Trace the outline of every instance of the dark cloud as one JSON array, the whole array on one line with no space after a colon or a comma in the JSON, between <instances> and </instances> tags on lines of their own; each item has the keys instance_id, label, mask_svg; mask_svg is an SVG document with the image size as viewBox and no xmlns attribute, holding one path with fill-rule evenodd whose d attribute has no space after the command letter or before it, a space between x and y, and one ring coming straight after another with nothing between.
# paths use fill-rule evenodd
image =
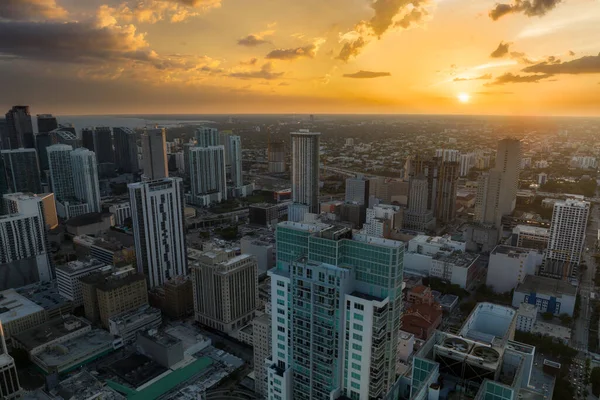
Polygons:
<instances>
[{"instance_id":1,"label":"dark cloud","mask_svg":"<svg viewBox=\"0 0 600 400\"><path fill-rule=\"evenodd\" d=\"M314 58L318 49L318 45L314 43L306 46L288 49L277 49L272 51L266 55L265 59L288 60L294 60L300 58Z\"/></svg>"},{"instance_id":2,"label":"dark cloud","mask_svg":"<svg viewBox=\"0 0 600 400\"><path fill-rule=\"evenodd\" d=\"M220 6L221 0L162 0L177 3L191 7L196 7L194 8L203 7L216 7Z\"/></svg>"},{"instance_id":3,"label":"dark cloud","mask_svg":"<svg viewBox=\"0 0 600 400\"><path fill-rule=\"evenodd\" d=\"M497 3L494 9L489 12L490 19L497 20L503 16L512 13L522 13L530 17L535 16L542 16L556 7L562 0L516 0L511 4Z\"/></svg>"},{"instance_id":4,"label":"dark cloud","mask_svg":"<svg viewBox=\"0 0 600 400\"><path fill-rule=\"evenodd\" d=\"M392 76L389 72L380 72L368 71L360 70L360 71L350 74L344 74L343 77L348 78L367 79Z\"/></svg>"},{"instance_id":5,"label":"dark cloud","mask_svg":"<svg viewBox=\"0 0 600 400\"><path fill-rule=\"evenodd\" d=\"M246 61L241 61L240 64L243 65L256 65L258 61L258 59L256 58L252 58Z\"/></svg>"},{"instance_id":6,"label":"dark cloud","mask_svg":"<svg viewBox=\"0 0 600 400\"><path fill-rule=\"evenodd\" d=\"M563 62L551 62L550 60L527 67L522 71L531 73L554 74L593 74L600 73L600 54L593 56L585 56L571 61Z\"/></svg>"},{"instance_id":7,"label":"dark cloud","mask_svg":"<svg viewBox=\"0 0 600 400\"><path fill-rule=\"evenodd\" d=\"M361 52L363 48L367 43L362 36L352 41L345 42L337 58L346 62L352 57L356 57Z\"/></svg>"},{"instance_id":8,"label":"dark cloud","mask_svg":"<svg viewBox=\"0 0 600 400\"><path fill-rule=\"evenodd\" d=\"M401 19L393 25L397 27L401 27L407 29L413 24L418 24L424 17L429 14L423 9L417 8L415 7Z\"/></svg>"},{"instance_id":9,"label":"dark cloud","mask_svg":"<svg viewBox=\"0 0 600 400\"><path fill-rule=\"evenodd\" d=\"M263 65L260 70L254 71L250 71L230 73L229 76L234 78L245 79L259 79L272 80L277 79L283 76L285 74L282 72L273 72L273 66L270 62Z\"/></svg>"},{"instance_id":10,"label":"dark cloud","mask_svg":"<svg viewBox=\"0 0 600 400\"><path fill-rule=\"evenodd\" d=\"M568 53L570 56L575 56L576 53L575 52L570 50Z\"/></svg>"},{"instance_id":11,"label":"dark cloud","mask_svg":"<svg viewBox=\"0 0 600 400\"><path fill-rule=\"evenodd\" d=\"M461 81L480 80L487 80L492 79L492 75L490 74L485 74L480 76L472 78L460 78L458 77L453 80L454 81L456 82Z\"/></svg>"},{"instance_id":12,"label":"dark cloud","mask_svg":"<svg viewBox=\"0 0 600 400\"><path fill-rule=\"evenodd\" d=\"M375 14L368 23L368 26L372 29L374 36L381 37L394 23L394 18L402 12L408 5L412 5L414 8L407 15L413 15L408 17L405 23L407 28L411 22L419 22L425 13L418 7L424 1L416 0L375 0L371 6L374 10Z\"/></svg>"},{"instance_id":13,"label":"dark cloud","mask_svg":"<svg viewBox=\"0 0 600 400\"><path fill-rule=\"evenodd\" d=\"M516 60L524 64L532 64L535 62L528 58L528 57L525 53L521 52L511 52L510 55L511 58Z\"/></svg>"},{"instance_id":14,"label":"dark cloud","mask_svg":"<svg viewBox=\"0 0 600 400\"><path fill-rule=\"evenodd\" d=\"M508 43L501 42L498 46L490 55L490 57L495 58L499 58L503 57L507 54L508 54L511 43L507 42Z\"/></svg>"},{"instance_id":15,"label":"dark cloud","mask_svg":"<svg viewBox=\"0 0 600 400\"><path fill-rule=\"evenodd\" d=\"M4 19L16 21L41 20L50 19L63 19L69 14L65 9L56 4L56 0L0 0L0 19Z\"/></svg>"},{"instance_id":16,"label":"dark cloud","mask_svg":"<svg viewBox=\"0 0 600 400\"><path fill-rule=\"evenodd\" d=\"M238 45L249 47L254 47L270 43L270 41L266 40L260 36L252 34L240 39L237 41Z\"/></svg>"},{"instance_id":17,"label":"dark cloud","mask_svg":"<svg viewBox=\"0 0 600 400\"><path fill-rule=\"evenodd\" d=\"M485 84L485 86L491 86L502 85L510 83L536 83L544 79L550 78L553 75L549 74L529 75L518 75L510 73L506 73L496 78L493 82Z\"/></svg>"}]
</instances>

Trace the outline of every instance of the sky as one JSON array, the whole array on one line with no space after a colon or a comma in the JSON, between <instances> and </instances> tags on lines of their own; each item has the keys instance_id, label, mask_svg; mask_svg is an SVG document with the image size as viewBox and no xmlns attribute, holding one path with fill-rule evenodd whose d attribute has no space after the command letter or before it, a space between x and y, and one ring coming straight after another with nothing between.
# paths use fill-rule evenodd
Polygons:
<instances>
[{"instance_id":1,"label":"sky","mask_svg":"<svg viewBox=\"0 0 600 400\"><path fill-rule=\"evenodd\" d=\"M17 104L31 105L32 113L51 113L60 115L129 114L354 113L536 115L600 116L600 0L492 0L0 0L0 111Z\"/></svg>"}]
</instances>

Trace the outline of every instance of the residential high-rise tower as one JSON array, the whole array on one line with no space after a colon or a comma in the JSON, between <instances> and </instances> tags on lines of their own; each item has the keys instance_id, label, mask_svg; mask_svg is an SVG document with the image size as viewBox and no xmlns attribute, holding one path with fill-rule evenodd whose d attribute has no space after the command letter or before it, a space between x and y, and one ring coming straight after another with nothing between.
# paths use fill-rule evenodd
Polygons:
<instances>
[{"instance_id":1,"label":"residential high-rise tower","mask_svg":"<svg viewBox=\"0 0 600 400\"><path fill-rule=\"evenodd\" d=\"M75 197L81 201L87 203L89 212L101 212L100 201L100 193L96 157L95 153L85 148L74 149L70 154Z\"/></svg>"},{"instance_id":2,"label":"residential high-rise tower","mask_svg":"<svg viewBox=\"0 0 600 400\"><path fill-rule=\"evenodd\" d=\"M292 196L293 202L297 205L305 206L309 213L319 213L319 188L320 148L320 133L312 132L303 129L296 132L291 132L292 144Z\"/></svg>"},{"instance_id":3,"label":"residential high-rise tower","mask_svg":"<svg viewBox=\"0 0 600 400\"><path fill-rule=\"evenodd\" d=\"M113 128L115 151L115 161L118 168L127 173L133 173L138 171L137 142L135 133L132 129L123 127Z\"/></svg>"},{"instance_id":4,"label":"residential high-rise tower","mask_svg":"<svg viewBox=\"0 0 600 400\"><path fill-rule=\"evenodd\" d=\"M193 147L189 149L190 175L192 201L198 205L207 206L215 202L219 202L227 199L226 172L224 150L224 146L199 147Z\"/></svg>"},{"instance_id":5,"label":"residential high-rise tower","mask_svg":"<svg viewBox=\"0 0 600 400\"><path fill-rule=\"evenodd\" d=\"M164 129L148 129L142 135L143 176L148 180L155 180L165 178L169 176L168 171L168 165L166 149L166 133Z\"/></svg>"}]
</instances>

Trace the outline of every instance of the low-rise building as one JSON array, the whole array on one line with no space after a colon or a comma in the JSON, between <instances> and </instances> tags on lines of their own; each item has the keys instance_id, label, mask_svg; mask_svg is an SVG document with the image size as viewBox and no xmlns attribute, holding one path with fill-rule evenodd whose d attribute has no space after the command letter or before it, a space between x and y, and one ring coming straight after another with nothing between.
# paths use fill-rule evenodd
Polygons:
<instances>
[{"instance_id":1,"label":"low-rise building","mask_svg":"<svg viewBox=\"0 0 600 400\"><path fill-rule=\"evenodd\" d=\"M521 225L517 225L513 230L513 234L516 238L516 245L517 247L541 250L546 249L549 241L549 229L537 226Z\"/></svg>"},{"instance_id":2,"label":"low-rise building","mask_svg":"<svg viewBox=\"0 0 600 400\"><path fill-rule=\"evenodd\" d=\"M110 333L116 336L120 336L125 344L127 344L135 342L137 333L141 331L145 331L151 329L157 329L162 323L162 313L157 309L146 305L141 307L109 318L108 321L109 329Z\"/></svg>"},{"instance_id":3,"label":"low-rise building","mask_svg":"<svg viewBox=\"0 0 600 400\"><path fill-rule=\"evenodd\" d=\"M537 315L538 311L536 306L534 304L522 303L519 306L517 313L516 326L516 330L521 331L528 332L532 332L534 326L537 320Z\"/></svg>"},{"instance_id":4,"label":"low-rise building","mask_svg":"<svg viewBox=\"0 0 600 400\"><path fill-rule=\"evenodd\" d=\"M0 322L4 331L4 336L7 341L13 336L31 328L41 325L47 321L47 315L44 308L21 295L14 289L10 289L0 292Z\"/></svg>"},{"instance_id":5,"label":"low-rise building","mask_svg":"<svg viewBox=\"0 0 600 400\"><path fill-rule=\"evenodd\" d=\"M249 211L249 223L264 226L274 226L288 214L288 207L289 203L282 203L276 204L266 203L250 204Z\"/></svg>"},{"instance_id":6,"label":"low-rise building","mask_svg":"<svg viewBox=\"0 0 600 400\"><path fill-rule=\"evenodd\" d=\"M111 269L111 267L95 259L88 259L84 261L71 261L64 265L56 267L56 274L59 294L63 297L72 301L74 306L80 306L83 302L82 285L80 279L88 275L103 269Z\"/></svg>"},{"instance_id":7,"label":"low-rise building","mask_svg":"<svg viewBox=\"0 0 600 400\"><path fill-rule=\"evenodd\" d=\"M426 304L430 305L433 304L434 300L431 288L423 285L419 285L412 288L407 294L407 302L414 304Z\"/></svg>"},{"instance_id":8,"label":"low-rise building","mask_svg":"<svg viewBox=\"0 0 600 400\"><path fill-rule=\"evenodd\" d=\"M407 251L413 253L432 256L441 252L446 253L451 253L455 251L459 251L463 252L466 251L466 243L461 241L453 240L449 235L443 236L438 236L418 235L409 241Z\"/></svg>"},{"instance_id":9,"label":"low-rise building","mask_svg":"<svg viewBox=\"0 0 600 400\"><path fill-rule=\"evenodd\" d=\"M258 274L261 275L266 274L267 271L275 266L275 251L274 249L275 241L274 237L263 237L259 238L249 237L243 237L240 242L242 253L252 255L256 257L258 265Z\"/></svg>"},{"instance_id":10,"label":"low-rise building","mask_svg":"<svg viewBox=\"0 0 600 400\"><path fill-rule=\"evenodd\" d=\"M149 291L149 301L151 305L161 310L166 315L174 319L180 319L193 314L194 308L194 304L193 287L192 282L189 276L176 276L163 284L154 288Z\"/></svg>"},{"instance_id":11,"label":"low-rise building","mask_svg":"<svg viewBox=\"0 0 600 400\"><path fill-rule=\"evenodd\" d=\"M84 320L71 315L56 318L45 323L25 331L13 336L13 346L27 351L30 357L40 353L50 347L76 338L84 335L92 330L91 325Z\"/></svg>"},{"instance_id":12,"label":"low-rise building","mask_svg":"<svg viewBox=\"0 0 600 400\"><path fill-rule=\"evenodd\" d=\"M573 316L576 299L577 288L569 283L565 281L539 276L528 275L521 284L518 285L514 292L512 302L513 307L518 308L522 302L535 305L540 313L549 312L557 316L564 313L570 316Z\"/></svg>"},{"instance_id":13,"label":"low-rise building","mask_svg":"<svg viewBox=\"0 0 600 400\"><path fill-rule=\"evenodd\" d=\"M486 285L492 287L496 293L502 293L509 292L525 279L526 275L535 275L537 268L543 263L543 254L537 250L501 245L497 245L490 254L489 259L487 278Z\"/></svg>"},{"instance_id":14,"label":"low-rise building","mask_svg":"<svg viewBox=\"0 0 600 400\"><path fill-rule=\"evenodd\" d=\"M114 202L109 205L109 212L115 215L115 221L116 225L120 226L125 225L125 221L129 218L131 218L131 207L129 201L126 200L121 202Z\"/></svg>"},{"instance_id":15,"label":"low-rise building","mask_svg":"<svg viewBox=\"0 0 600 400\"><path fill-rule=\"evenodd\" d=\"M36 304L44 308L47 315L47 320L51 320L60 316L70 314L73 308L73 302L60 295L58 288L57 281L51 281L49 282L40 282L18 288L16 291L21 295L27 298Z\"/></svg>"},{"instance_id":16,"label":"low-rise building","mask_svg":"<svg viewBox=\"0 0 600 400\"><path fill-rule=\"evenodd\" d=\"M465 289L470 287L473 282L477 272L477 262L479 255L471 253L454 252L454 253L447 255L443 254L439 254L433 257L430 273L430 276L439 278L448 281L452 284L456 284Z\"/></svg>"},{"instance_id":17,"label":"low-rise building","mask_svg":"<svg viewBox=\"0 0 600 400\"><path fill-rule=\"evenodd\" d=\"M55 390L59 397L53 397L54 400L90 400L94 399L111 400L126 400L127 398L110 387L104 382L99 381L94 375L87 371L82 371L60 382Z\"/></svg>"},{"instance_id":18,"label":"low-rise building","mask_svg":"<svg viewBox=\"0 0 600 400\"><path fill-rule=\"evenodd\" d=\"M115 339L113 335L101 329L95 329L83 335L61 343L50 346L32 357L32 362L47 374L61 374L66 373L80 367L121 347L122 343L121 339Z\"/></svg>"},{"instance_id":19,"label":"low-rise building","mask_svg":"<svg viewBox=\"0 0 600 400\"><path fill-rule=\"evenodd\" d=\"M411 333L403 331L400 331L398 338L397 360L405 363L408 361L414 350L415 340L415 335Z\"/></svg>"},{"instance_id":20,"label":"low-rise building","mask_svg":"<svg viewBox=\"0 0 600 400\"><path fill-rule=\"evenodd\" d=\"M113 213L103 213L94 212L90 213L82 214L66 220L66 229L68 234L75 236L87 234L88 235L97 235L108 230L115 225L115 219Z\"/></svg>"},{"instance_id":21,"label":"low-rise building","mask_svg":"<svg viewBox=\"0 0 600 400\"><path fill-rule=\"evenodd\" d=\"M142 332L137 335L136 346L139 352L147 356L166 368L170 368L184 359L184 354L183 345L181 340L164 332L160 332L154 329L148 331Z\"/></svg>"},{"instance_id":22,"label":"low-rise building","mask_svg":"<svg viewBox=\"0 0 600 400\"><path fill-rule=\"evenodd\" d=\"M253 346L253 326L252 322L243 327L237 331L236 330L237 338L237 339L244 343L248 344L249 346Z\"/></svg>"},{"instance_id":23,"label":"low-rise building","mask_svg":"<svg viewBox=\"0 0 600 400\"><path fill-rule=\"evenodd\" d=\"M421 304L413 305L405 311L402 317L402 330L412 334L418 339L427 340L433 333L441 323L443 313L440 305L436 303L432 304L433 305Z\"/></svg>"},{"instance_id":24,"label":"low-rise building","mask_svg":"<svg viewBox=\"0 0 600 400\"><path fill-rule=\"evenodd\" d=\"M544 336L547 336L557 340L564 345L568 345L571 339L571 329L560 325L553 324L540 321L537 321L534 325L531 331L532 333Z\"/></svg>"}]
</instances>

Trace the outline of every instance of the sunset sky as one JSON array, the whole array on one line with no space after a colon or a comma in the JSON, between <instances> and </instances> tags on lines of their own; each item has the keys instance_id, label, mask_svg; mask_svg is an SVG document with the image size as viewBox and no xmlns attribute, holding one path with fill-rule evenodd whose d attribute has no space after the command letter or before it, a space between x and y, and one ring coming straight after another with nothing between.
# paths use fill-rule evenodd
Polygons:
<instances>
[{"instance_id":1,"label":"sunset sky","mask_svg":"<svg viewBox=\"0 0 600 400\"><path fill-rule=\"evenodd\" d=\"M34 113L70 114L317 113L420 113L600 116L600 0L509 0L505 3L483 0L63 0L0 0L0 106L3 111L15 104L30 104Z\"/></svg>"}]
</instances>

